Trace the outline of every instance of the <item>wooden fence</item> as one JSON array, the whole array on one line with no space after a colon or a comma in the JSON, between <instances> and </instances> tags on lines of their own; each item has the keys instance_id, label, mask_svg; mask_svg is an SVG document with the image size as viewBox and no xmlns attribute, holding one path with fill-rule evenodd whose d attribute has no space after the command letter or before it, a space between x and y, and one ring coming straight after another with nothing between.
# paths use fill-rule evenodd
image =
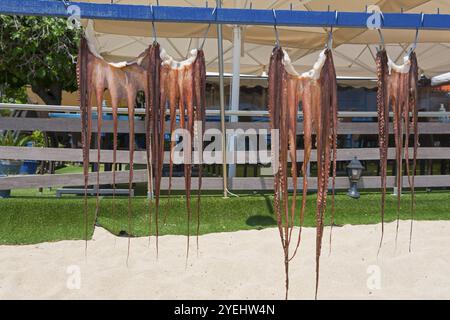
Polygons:
<instances>
[{"instance_id":1,"label":"wooden fence","mask_svg":"<svg viewBox=\"0 0 450 320\"><path fill-rule=\"evenodd\" d=\"M81 119L61 118L22 118L0 117L0 130L14 130L27 131L38 130L50 132L80 132L81 124ZM340 122L338 128L338 134L353 134L378 135L378 125L374 122ZM450 134L450 123L432 122L419 122L419 134ZM241 129L245 130L250 129L269 129L269 122L227 122L227 129ZM113 133L113 121L109 120L103 120L102 125L102 132L109 133ZM119 121L118 130L119 133L128 133L128 121ZM144 121L135 121L135 133L145 133ZM220 122L206 122L205 129L215 128L220 129ZM96 133L97 127L97 120L92 120L92 131ZM303 131L303 124L298 122L297 131L300 135ZM165 126L166 133L169 133L169 121ZM390 132L393 133L393 128L391 124Z\"/></svg>"},{"instance_id":2,"label":"wooden fence","mask_svg":"<svg viewBox=\"0 0 450 320\"><path fill-rule=\"evenodd\" d=\"M41 148L21 147L0 147L0 159L82 162L82 149ZM41 130L47 132L80 132L81 124L79 119L53 118L6 118L0 118L0 129L5 130L13 130L26 131ZM0 178L0 189L61 186L83 186L83 174L54 174L52 175L24 175L4 177ZM229 178L229 190L269 190L273 188L273 179L268 177ZM355 149L338 149L338 161L350 161L355 155L361 160L379 160L378 148L359 148ZM340 122L338 134L355 134L378 135L378 128L376 123L360 123ZM450 175L424 175L416 177L416 187L445 187L450 186ZM450 159L450 148L443 148L423 147L418 150L418 159ZM450 134L450 123L430 122L421 122L418 131L422 134ZM237 123L227 123L227 129L268 129L268 122L235 122ZM203 189L216 190L222 190L222 177L205 177L203 184ZM374 176L361 177L360 188L375 189L380 187L380 177ZM146 170L135 170L133 182L147 182ZM112 172L100 172L100 184L112 184ZM350 186L347 177L337 177L336 184L336 189L345 189ZM112 163L112 150L101 150L101 163ZM116 183L128 183L128 171L119 171L116 176ZM128 151L117 151L117 163L128 163ZM135 164L145 164L145 151L135 151ZM173 189L184 190L184 178L173 178ZM103 132L108 133L112 132L113 125L112 121L103 121ZM119 121L119 133L128 133L128 121ZM136 133L144 133L144 121L136 121ZM220 122L207 122L206 128L220 128ZM91 162L97 162L97 150L91 150ZM96 173L90 173L89 184L96 184ZM310 178L309 188L316 189L316 178ZM388 177L387 183L390 188L394 185L394 177ZM303 151L298 149L297 155L300 162L303 158ZM389 148L389 158L394 159L394 148ZM163 189L167 188L168 178L163 178L162 185ZM303 133L303 125L298 123L298 133ZM302 188L302 179L298 178L298 189ZM192 187L196 189L197 179L193 178ZM165 164L169 159L169 153L165 152ZM94 133L96 129L96 120L92 126ZM316 159L315 151L313 151L312 162ZM407 178L402 183L407 187ZM166 132L170 128L167 123ZM289 185L292 189L292 180ZM244 155L248 158L248 152Z\"/></svg>"}]
</instances>

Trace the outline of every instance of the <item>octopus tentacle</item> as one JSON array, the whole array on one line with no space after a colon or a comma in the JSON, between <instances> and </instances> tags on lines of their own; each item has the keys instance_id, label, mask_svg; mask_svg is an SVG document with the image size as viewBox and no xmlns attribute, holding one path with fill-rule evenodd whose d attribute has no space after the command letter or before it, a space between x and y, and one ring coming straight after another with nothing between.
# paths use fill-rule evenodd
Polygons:
<instances>
[{"instance_id":1,"label":"octopus tentacle","mask_svg":"<svg viewBox=\"0 0 450 320\"><path fill-rule=\"evenodd\" d=\"M131 237L133 232L132 229L132 213L133 215L132 209L131 192L132 188L134 171L133 165L134 165L135 134L134 123L134 110L135 96L132 92L128 92L128 108L129 130L129 180L128 187L129 191L128 202L128 230L129 238L128 236L127 259L127 266L128 263L130 251Z\"/></svg>"},{"instance_id":2,"label":"octopus tentacle","mask_svg":"<svg viewBox=\"0 0 450 320\"><path fill-rule=\"evenodd\" d=\"M158 155L158 169L160 174L162 174L163 167L164 161L164 145L165 137L164 139L165 131L165 118L167 105L167 101L170 101L171 95L169 87L170 81L168 81L169 76L168 72L166 68L161 67L160 72L159 89L160 87L160 98L158 115L159 119L159 131L160 133L158 137L159 141L158 143L159 147ZM164 214L164 224L166 221L167 209Z\"/></svg>"},{"instance_id":3,"label":"octopus tentacle","mask_svg":"<svg viewBox=\"0 0 450 320\"><path fill-rule=\"evenodd\" d=\"M159 165L161 156L159 144L160 138L160 98L164 99L164 93L161 93L160 82L160 67L161 63L160 52L160 47L158 43L153 43L148 50L147 81L147 86L149 95L147 121L147 132L146 132L148 144L147 151L148 162L150 163L150 175L153 181L148 182L153 184L153 188L155 201L155 232L156 242L155 240L157 258L159 253L159 207L160 189L162 170ZM149 215L152 215L151 210Z\"/></svg>"},{"instance_id":4,"label":"octopus tentacle","mask_svg":"<svg viewBox=\"0 0 450 320\"><path fill-rule=\"evenodd\" d=\"M80 102L81 122L82 128L81 133L82 139L83 161L84 189L85 189L84 196L84 208L85 230L85 254L87 254L88 226L88 216L87 193L88 182L89 164L90 133L90 96L91 96L89 88L90 78L90 74L88 66L88 47L87 40L83 37L81 37L77 62L77 74L79 98Z\"/></svg>"},{"instance_id":5,"label":"octopus tentacle","mask_svg":"<svg viewBox=\"0 0 450 320\"><path fill-rule=\"evenodd\" d=\"M331 162L331 151L333 144L333 132L335 128L333 128L334 118L338 116L331 113L337 113L337 88L335 71L331 50L327 49L324 53L326 57L323 67L321 71L319 80L321 92L321 107L320 114L315 118L319 121L316 123L317 145L318 181L318 190L316 210L316 283L315 297L317 298L319 279L320 259L325 215L328 184Z\"/></svg>"},{"instance_id":6,"label":"octopus tentacle","mask_svg":"<svg viewBox=\"0 0 450 320\"><path fill-rule=\"evenodd\" d=\"M411 122L412 122L414 139L413 142L413 165L410 182L411 194L411 217L410 232L409 247L409 251L411 251L412 238L413 230L413 225L415 210L415 191L414 182L416 169L417 157L417 151L419 143L418 120L418 109L417 105L418 99L418 69L417 60L415 52L412 52L410 56L411 64L409 83L410 95L408 101L408 109L412 114Z\"/></svg>"},{"instance_id":7,"label":"octopus tentacle","mask_svg":"<svg viewBox=\"0 0 450 320\"><path fill-rule=\"evenodd\" d=\"M158 130L159 134L158 139L159 137L158 146L159 144L158 157L158 174L160 175L159 180L159 184L161 184L162 174L164 161L164 157L165 125L165 120L167 96L165 90L165 84L158 79L157 80L157 84L161 89L161 93L158 97L158 102L159 108L158 115L159 119ZM158 72L160 75L160 70Z\"/></svg>"},{"instance_id":8,"label":"octopus tentacle","mask_svg":"<svg viewBox=\"0 0 450 320\"><path fill-rule=\"evenodd\" d=\"M397 208L396 206L397 218L399 215L400 205L401 171L401 166L399 169L399 165L401 156L401 149L399 127L402 123L399 123L399 117L398 110L399 108L397 95L400 95L398 88L392 88L392 92L395 92L395 96L391 96L391 103L393 111L393 122L394 134L395 150L396 156L395 154L396 164L396 177L395 179L398 190L397 189L398 194L397 199ZM398 235L398 218L397 220L397 226L396 231Z\"/></svg>"},{"instance_id":9,"label":"octopus tentacle","mask_svg":"<svg viewBox=\"0 0 450 320\"><path fill-rule=\"evenodd\" d=\"M196 134L200 136L200 146L198 146L200 150L199 154L198 175L197 209L197 224L196 237L197 253L198 255L199 243L200 221L200 210L201 196L203 163L202 146L203 137L205 130L206 108L206 72L205 59L203 51L199 49L197 56L194 66L194 78L195 100L195 120L197 124L201 126L201 131Z\"/></svg>"},{"instance_id":10,"label":"octopus tentacle","mask_svg":"<svg viewBox=\"0 0 450 320\"><path fill-rule=\"evenodd\" d=\"M116 167L117 157L118 135L118 102L117 97L111 97L112 103L113 125L113 151L112 174L112 183L113 191L112 212L113 217L115 214L115 208L116 186Z\"/></svg>"},{"instance_id":11,"label":"octopus tentacle","mask_svg":"<svg viewBox=\"0 0 450 320\"><path fill-rule=\"evenodd\" d=\"M178 70L174 69L167 70L169 74L168 87L169 94L170 116L170 131L172 135L175 129L176 115L177 100L178 92L178 84L177 80L178 74ZM173 154L175 146L176 141L175 141L172 136L171 141L170 150L169 175L168 195L167 206L165 211L164 220L166 224L167 214L170 209L170 201L172 185L173 167Z\"/></svg>"},{"instance_id":12,"label":"octopus tentacle","mask_svg":"<svg viewBox=\"0 0 450 320\"><path fill-rule=\"evenodd\" d=\"M396 237L395 243L397 243L399 225L401 201L401 195L403 170L403 166L402 162L403 158L403 121L404 115L403 108L405 107L408 93L406 79L407 81L407 73L398 72L393 69L390 79L390 97L394 115L393 119L394 125L394 138L396 146L396 184L398 189L397 192L397 203L396 210L397 214Z\"/></svg>"},{"instance_id":13,"label":"octopus tentacle","mask_svg":"<svg viewBox=\"0 0 450 320\"><path fill-rule=\"evenodd\" d=\"M285 264L286 280L285 278L286 286L286 299L288 298L289 280L288 274L289 266L289 213L288 190L288 172L287 168L288 140L288 129L289 123L288 100L287 96L288 92L287 83L287 77L285 69L282 69L281 88L281 118L280 135L281 139L280 144L280 174L281 196L281 202L282 216L284 223L283 229L284 231L284 238Z\"/></svg>"},{"instance_id":14,"label":"octopus tentacle","mask_svg":"<svg viewBox=\"0 0 450 320\"><path fill-rule=\"evenodd\" d=\"M382 245L384 233L384 220L386 197L386 186L387 164L389 133L389 100L388 83L389 79L388 66L388 59L386 51L384 49L377 52L376 60L377 70L377 76L378 80L377 85L377 106L378 124L379 142L380 164L381 186L381 234L378 252L380 251Z\"/></svg>"},{"instance_id":15,"label":"octopus tentacle","mask_svg":"<svg viewBox=\"0 0 450 320\"><path fill-rule=\"evenodd\" d=\"M99 202L100 182L100 168L101 146L102 123L102 115L102 107L103 93L104 89L101 87L96 87L97 113L97 175L96 173L97 180L96 201L95 218L94 222L97 220L99 208Z\"/></svg>"},{"instance_id":16,"label":"octopus tentacle","mask_svg":"<svg viewBox=\"0 0 450 320\"><path fill-rule=\"evenodd\" d=\"M337 170L337 150L338 128L338 104L337 85L337 81L336 81L332 91L333 95L332 105L333 127L333 162L332 185L332 216L331 231L334 223L335 211L335 189ZM335 70L334 65L333 57L331 56L333 62L333 66L332 70L334 74L334 79L337 79ZM331 233L330 235L330 249L331 247Z\"/></svg>"},{"instance_id":17,"label":"octopus tentacle","mask_svg":"<svg viewBox=\"0 0 450 320\"><path fill-rule=\"evenodd\" d=\"M188 220L187 229L187 241L186 260L189 254L190 232L190 222L192 213L190 199L191 201L191 186L192 164L191 166L192 158L192 148L191 143L192 139L189 138L187 150L184 150L185 156L185 163L184 167L185 181L186 200L187 222ZM193 82L192 65L190 68L185 70L184 74L183 83L183 88L185 96L185 105L187 116L187 123L185 123L185 127L189 133L190 138L194 137L193 136L194 114L194 101Z\"/></svg>"},{"instance_id":18,"label":"octopus tentacle","mask_svg":"<svg viewBox=\"0 0 450 320\"><path fill-rule=\"evenodd\" d=\"M303 122L304 155L302 167L303 186L302 189L302 200L300 214L299 232L298 237L297 243L293 254L290 259L293 259L297 253L301 240L302 226L303 228L307 197L308 183L308 178L307 174L308 166L310 161L312 145L312 127L313 123L312 118L312 88L309 79L302 79L302 83L301 87L302 93L302 100ZM315 101L320 101L318 96Z\"/></svg>"},{"instance_id":19,"label":"octopus tentacle","mask_svg":"<svg viewBox=\"0 0 450 320\"><path fill-rule=\"evenodd\" d=\"M268 102L268 106L270 117L270 124L272 130L280 130L280 119L279 115L280 113L279 107L281 104L280 100L281 96L281 75L283 52L281 48L274 48L270 59L269 70L269 75L268 79L269 83L268 94L269 99ZM276 216L278 229L280 234L280 238L282 245L284 251L284 245L280 207L280 159L278 163L274 164L277 170L274 175L274 209ZM274 153L280 153L280 143L272 141L272 159L275 159ZM279 146L275 151L274 146Z\"/></svg>"},{"instance_id":20,"label":"octopus tentacle","mask_svg":"<svg viewBox=\"0 0 450 320\"><path fill-rule=\"evenodd\" d=\"M335 214L335 186L337 166L337 135L338 117L337 88L336 75L333 58L330 53L330 63L332 66L330 69L330 78L335 82L330 86L332 87L330 92L331 96L331 114L332 118L331 125L332 125L330 138L332 141L332 175L331 214L330 228L329 249L329 253L331 253L332 243L332 234L334 222Z\"/></svg>"},{"instance_id":21,"label":"octopus tentacle","mask_svg":"<svg viewBox=\"0 0 450 320\"><path fill-rule=\"evenodd\" d=\"M287 82L288 116L288 140L289 154L291 161L291 174L293 182L293 190L291 206L291 215L289 219L290 230L289 235L289 243L291 238L293 229L296 206L297 178L297 157L296 138L297 134L296 129L297 124L298 102L298 79L292 78L290 77Z\"/></svg>"},{"instance_id":22,"label":"octopus tentacle","mask_svg":"<svg viewBox=\"0 0 450 320\"><path fill-rule=\"evenodd\" d=\"M150 89L148 85L144 90L145 98L145 130L146 152L147 176L147 193L148 198L149 230L149 243L150 243L152 232L152 203L154 190L153 187L153 168L152 145L152 139L151 135L152 131L151 122L152 124L151 109L151 104ZM148 72L147 74L147 81L148 79Z\"/></svg>"}]
</instances>

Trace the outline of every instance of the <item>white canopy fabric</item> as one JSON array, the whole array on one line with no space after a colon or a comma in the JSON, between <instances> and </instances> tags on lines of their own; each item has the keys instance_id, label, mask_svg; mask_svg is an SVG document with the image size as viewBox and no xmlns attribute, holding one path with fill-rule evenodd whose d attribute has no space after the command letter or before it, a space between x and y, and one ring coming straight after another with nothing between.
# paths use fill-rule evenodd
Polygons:
<instances>
[{"instance_id":1,"label":"white canopy fabric","mask_svg":"<svg viewBox=\"0 0 450 320\"><path fill-rule=\"evenodd\" d=\"M89 23L92 27L88 33L90 41L95 43L98 52L106 61L115 62L135 59L152 41L152 28L150 22L132 22L101 20L96 20ZM360 0L356 1L340 0L329 1L317 0L271 0L269 1L252 1L252 7L256 9L289 9L291 3L294 10L315 11L327 11L330 4L330 10L363 12L367 6L377 4L383 12L392 12L427 13L436 13L438 9L444 14L450 14L450 0ZM365 29L336 29L333 33L334 58L338 77L374 77L376 48L380 41L377 31ZM327 29L317 28L278 27L280 44L286 48L298 72L309 70L316 60L319 52L327 40ZM242 26L241 73L260 76L267 72L269 57L275 42L273 26ZM434 31L424 30L419 32L419 42L416 50L420 72L430 77L450 71L450 31ZM202 42L207 26L202 24L156 23L157 37L162 47L176 59L184 59L192 48L198 47ZM385 29L383 33L388 53L392 60L400 64L409 46L414 40L415 30L391 30ZM216 29L213 25L209 30L204 47L208 72L218 72ZM224 45L224 62L225 72L232 72L232 50L233 26L225 25L223 29ZM205 6L205 0L159 0L159 5L170 6ZM223 0L223 7L236 8L250 8L250 0ZM156 5L156 1L144 0L114 0L115 4L125 4ZM111 3L111 0L79 0L83 2ZM209 7L213 6L215 1L209 0ZM88 21L84 20L83 24L87 27Z\"/></svg>"},{"instance_id":2,"label":"white canopy fabric","mask_svg":"<svg viewBox=\"0 0 450 320\"><path fill-rule=\"evenodd\" d=\"M431 79L431 82L432 86L436 86L448 84L450 83L450 72L436 76Z\"/></svg>"}]
</instances>

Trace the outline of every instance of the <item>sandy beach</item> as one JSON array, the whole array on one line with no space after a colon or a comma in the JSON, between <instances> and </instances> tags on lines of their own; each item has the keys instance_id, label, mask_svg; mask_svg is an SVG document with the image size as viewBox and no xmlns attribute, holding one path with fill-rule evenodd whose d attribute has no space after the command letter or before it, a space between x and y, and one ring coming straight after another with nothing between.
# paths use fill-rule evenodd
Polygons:
<instances>
[{"instance_id":1,"label":"sandy beach","mask_svg":"<svg viewBox=\"0 0 450 320\"><path fill-rule=\"evenodd\" d=\"M85 256L84 241L65 241L22 246L0 246L0 299L284 299L284 269L281 246L277 229L211 234L200 237L200 248L197 256L194 236L191 242L191 249L187 269L185 263L186 238L182 236L160 236L159 260L156 259L155 239L141 238L131 238L131 250L128 268L126 264L127 239L116 237L102 228L96 228L93 239L88 242L87 260ZM369 225L334 227L333 232L332 252L329 256L329 228L326 228L321 262L321 276L319 292L319 299L450 299L450 221L431 221L415 222L412 252L408 253L409 221L401 221L397 250L395 250L395 223L386 224L384 245L377 259L377 253L381 225ZM290 299L314 299L315 259L315 228L305 228L300 252L291 264L291 277Z\"/></svg>"}]
</instances>

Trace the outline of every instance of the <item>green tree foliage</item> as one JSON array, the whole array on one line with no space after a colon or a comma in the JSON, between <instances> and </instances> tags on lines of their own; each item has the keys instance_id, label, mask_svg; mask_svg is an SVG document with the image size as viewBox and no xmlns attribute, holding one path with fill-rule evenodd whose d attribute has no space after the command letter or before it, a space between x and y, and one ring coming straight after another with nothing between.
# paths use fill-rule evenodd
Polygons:
<instances>
[{"instance_id":1,"label":"green tree foliage","mask_svg":"<svg viewBox=\"0 0 450 320\"><path fill-rule=\"evenodd\" d=\"M62 90L72 92L76 90L76 74L75 63L78 47L79 31L68 28L65 19L58 18L0 15L0 84L3 88L3 94L15 99L14 90L19 90L26 85L31 85L32 90L43 99L46 104L61 104Z\"/></svg>"}]
</instances>

